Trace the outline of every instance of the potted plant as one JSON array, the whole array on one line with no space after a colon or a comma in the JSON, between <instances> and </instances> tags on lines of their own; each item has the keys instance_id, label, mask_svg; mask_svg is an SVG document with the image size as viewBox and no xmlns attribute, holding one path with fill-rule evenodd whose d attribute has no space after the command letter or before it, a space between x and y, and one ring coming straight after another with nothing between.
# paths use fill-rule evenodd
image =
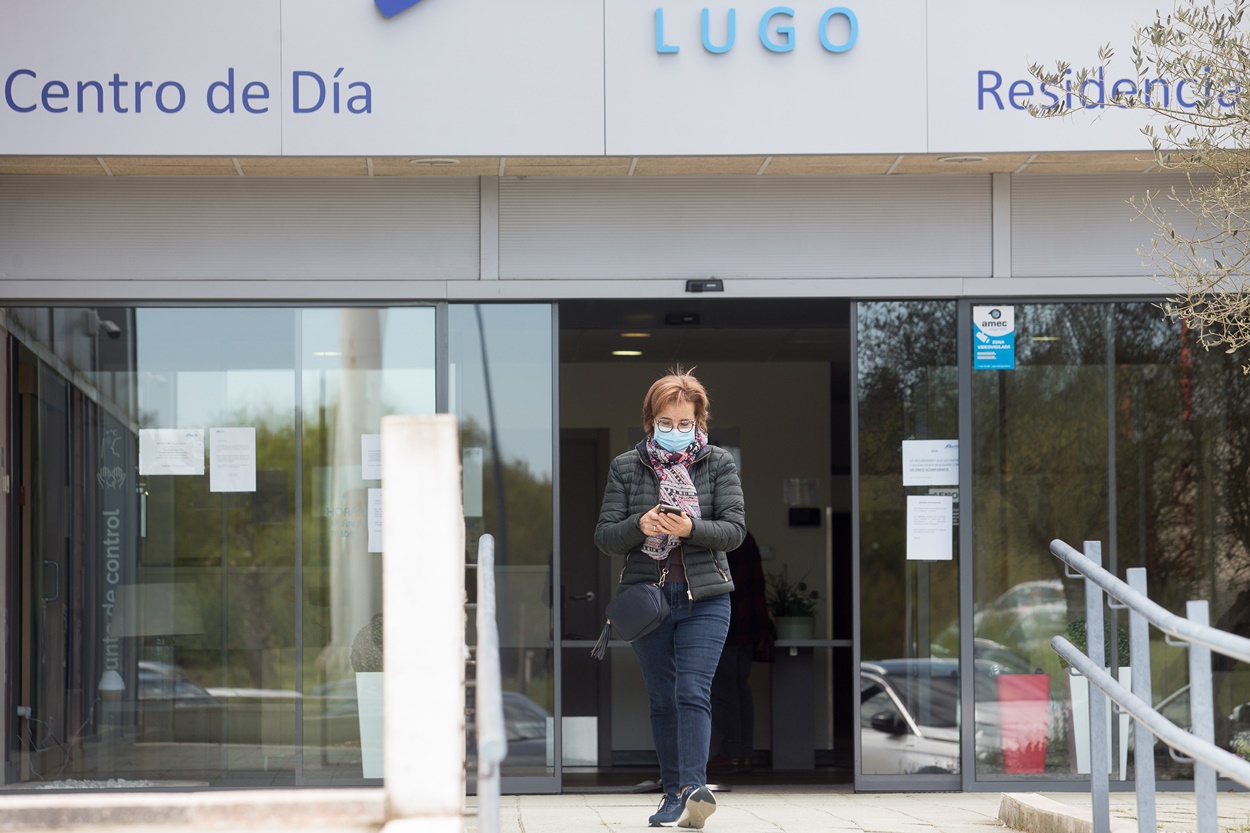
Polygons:
<instances>
[{"instance_id":1,"label":"potted plant","mask_svg":"<svg viewBox=\"0 0 1250 833\"><path fill-rule=\"evenodd\" d=\"M787 567L783 567L779 573L766 575L766 599L769 611L776 625L778 639L811 639L814 635L814 616L819 595L817 591L809 588L803 580L794 583L789 579Z\"/></svg>"},{"instance_id":2,"label":"potted plant","mask_svg":"<svg viewBox=\"0 0 1250 833\"><path fill-rule=\"evenodd\" d=\"M1090 718L1088 681L1085 677L1068 674L1072 719L1072 733L1076 770L1079 774L1091 772L1089 731ZM1125 689L1131 689L1131 677L1129 639L1124 629L1116 626L1116 653L1118 669L1118 681ZM1127 758L1129 719L1128 713L1121 713L1118 723L1119 732L1118 767L1120 780L1125 780L1127 773ZM1063 636L1078 650L1088 655L1086 618L1073 620L1066 628ZM1110 639L1104 636L1104 668L1110 669ZM1111 705L1109 697L1106 702L1107 737L1111 738ZM1105 623L1109 634L1111 622Z\"/></svg>"},{"instance_id":3,"label":"potted plant","mask_svg":"<svg viewBox=\"0 0 1250 833\"><path fill-rule=\"evenodd\" d=\"M353 639L350 654L351 665L356 672L357 704L360 730L362 765L362 778L383 778L383 619L379 613L360 630Z\"/></svg>"},{"instance_id":4,"label":"potted plant","mask_svg":"<svg viewBox=\"0 0 1250 833\"><path fill-rule=\"evenodd\" d=\"M1083 617L1070 622L1064 633L1065 638L1076 648L1083 653L1088 654L1087 641L1087 623ZM1130 664L1130 645L1128 636L1124 629L1117 627L1117 666L1127 668ZM1106 654L1104 660L1104 667L1109 666L1109 640L1104 637L1104 650Z\"/></svg>"}]
</instances>

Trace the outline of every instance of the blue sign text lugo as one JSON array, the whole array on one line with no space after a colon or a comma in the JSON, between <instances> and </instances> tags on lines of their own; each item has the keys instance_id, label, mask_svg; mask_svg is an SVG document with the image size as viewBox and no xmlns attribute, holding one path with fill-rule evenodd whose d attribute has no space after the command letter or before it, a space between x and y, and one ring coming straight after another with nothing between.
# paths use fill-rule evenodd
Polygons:
<instances>
[{"instance_id":1,"label":"blue sign text lugo","mask_svg":"<svg viewBox=\"0 0 1250 833\"><path fill-rule=\"evenodd\" d=\"M843 53L853 48L859 38L859 24L857 16L850 8L840 6L826 9L820 18L817 29L820 45L830 53ZM795 9L784 6L775 6L764 12L758 23L758 35L761 45L770 52L781 53L794 51L796 43ZM728 53L734 46L737 36L737 11L734 7L727 10L725 27L720 42L713 42L711 31L711 10L705 7L701 11L701 37L704 50L714 54ZM664 8L657 8L655 12L655 47L658 54L680 53L681 44L667 42L664 26L665 22ZM836 22L838 31L832 35L830 30Z\"/></svg>"}]
</instances>

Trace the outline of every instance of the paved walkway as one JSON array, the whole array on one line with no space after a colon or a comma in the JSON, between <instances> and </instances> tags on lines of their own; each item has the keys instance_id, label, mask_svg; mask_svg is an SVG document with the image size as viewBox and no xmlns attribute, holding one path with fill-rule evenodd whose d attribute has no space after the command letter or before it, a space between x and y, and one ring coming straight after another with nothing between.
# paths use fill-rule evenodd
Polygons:
<instances>
[{"instance_id":1,"label":"paved walkway","mask_svg":"<svg viewBox=\"0 0 1250 833\"><path fill-rule=\"evenodd\" d=\"M917 793L863 794L835 793L823 788L805 789L754 787L718 794L719 810L707 821L707 833L810 833L814 831L881 833L980 833L1007 830L998 817L1003 793ZM626 794L568 794L557 796L502 796L499 833L589 833L594 830L647 831L647 819L658 803L658 796ZM1192 793L1158 793L1156 804L1159 831L1197 831ZM1250 793L1222 793L1218 803L1220 829L1226 833L1250 833ZM1076 831L1083 829L1078 816L1088 816L1091 801L1088 793L1045 793L1042 797L1072 809L1075 823L1060 819L1059 830ZM1131 793L1113 793L1110 802L1114 830L1136 830L1135 796ZM467 831L481 833L480 820L471 817Z\"/></svg>"}]
</instances>

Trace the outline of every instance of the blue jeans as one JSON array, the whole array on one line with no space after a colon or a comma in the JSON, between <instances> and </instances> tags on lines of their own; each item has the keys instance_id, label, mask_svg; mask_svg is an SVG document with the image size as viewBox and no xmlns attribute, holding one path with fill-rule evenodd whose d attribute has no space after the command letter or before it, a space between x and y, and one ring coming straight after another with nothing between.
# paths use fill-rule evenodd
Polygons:
<instances>
[{"instance_id":1,"label":"blue jeans","mask_svg":"<svg viewBox=\"0 0 1250 833\"><path fill-rule=\"evenodd\" d=\"M659 761L663 788L668 793L676 793L685 785L705 786L711 730L711 686L730 622L730 599L727 593L690 603L686 596L687 584L668 582L663 587L673 613L664 624L632 645L640 663L649 698L653 739Z\"/></svg>"}]
</instances>

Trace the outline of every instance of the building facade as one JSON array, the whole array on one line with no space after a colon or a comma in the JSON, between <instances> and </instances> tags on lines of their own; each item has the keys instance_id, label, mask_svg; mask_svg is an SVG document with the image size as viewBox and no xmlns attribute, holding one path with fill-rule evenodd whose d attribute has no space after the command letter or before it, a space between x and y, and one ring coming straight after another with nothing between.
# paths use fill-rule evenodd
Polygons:
<instances>
[{"instance_id":1,"label":"building facade","mask_svg":"<svg viewBox=\"0 0 1250 833\"><path fill-rule=\"evenodd\" d=\"M639 439L641 395L671 365L693 366L713 394L712 440L735 451L765 572L804 585L815 615L759 656L753 670L755 767L874 789L996 789L1021 780L1061 789L1089 778L1080 691L1048 646L1051 636L1079 629L1083 595L1046 550L1051 539L1102 541L1108 568L1149 567L1153 596L1172 610L1206 597L1218 625L1239 631L1248 606L1245 381L1234 357L1209 353L1157 307L1167 292L1144 262L1152 230L1128 200L1187 182L1156 170L1137 115L1110 107L1060 120L1034 120L1023 108L1070 95L1030 80L1029 61L1089 58L1155 11L1138 0L1050 3L1050 13L983 0L711 5L427 0L413 4L333 0L224 0L196 8L138 0L103 5L79 0L0 11L0 293L4 563L4 783L23 786L74 779L208 786L374 784L377 730L366 718L382 628L379 422L386 414L451 412L460 418L469 545L484 531L499 537L499 608L509 740L505 790L558 792L589 772L645 772L654 760L640 675L628 646L615 643L602 664L588 657L621 565L595 551L591 537L609 459ZM1182 724L1188 705L1184 654L1156 641L1154 698ZM1247 680L1236 668L1216 669L1222 742L1236 749ZM1109 95L1132 88L1184 100L1183 79L1138 79L1114 66L1094 82ZM1112 778L1132 780L1127 731L1113 720ZM1187 774L1161 758L1162 781Z\"/></svg>"}]
</instances>

